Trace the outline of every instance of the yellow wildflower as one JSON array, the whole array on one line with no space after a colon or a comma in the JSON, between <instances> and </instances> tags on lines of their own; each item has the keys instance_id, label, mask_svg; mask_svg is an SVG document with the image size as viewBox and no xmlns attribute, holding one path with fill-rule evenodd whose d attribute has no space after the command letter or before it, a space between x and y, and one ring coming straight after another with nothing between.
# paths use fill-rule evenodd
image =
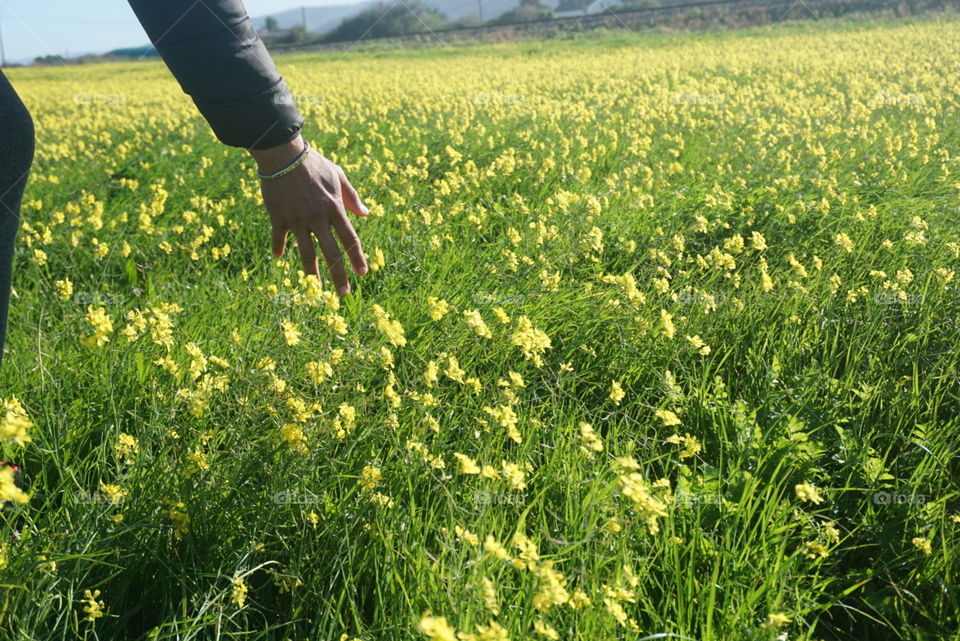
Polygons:
<instances>
[{"instance_id":1,"label":"yellow wildflower","mask_svg":"<svg viewBox=\"0 0 960 641\"><path fill-rule=\"evenodd\" d=\"M610 398L615 404L619 405L622 400L625 396L625 393L619 381L614 380L611 385Z\"/></svg>"},{"instance_id":2,"label":"yellow wildflower","mask_svg":"<svg viewBox=\"0 0 960 641\"><path fill-rule=\"evenodd\" d=\"M32 440L27 432L34 425L17 397L13 397L8 400L3 401L0 405L0 440L8 442L12 442L21 447Z\"/></svg>"},{"instance_id":3,"label":"yellow wildflower","mask_svg":"<svg viewBox=\"0 0 960 641\"><path fill-rule=\"evenodd\" d=\"M492 338L494 337L482 318L478 310L475 309L463 312L465 318L468 325L473 328L477 335L483 338Z\"/></svg>"},{"instance_id":4,"label":"yellow wildflower","mask_svg":"<svg viewBox=\"0 0 960 641\"><path fill-rule=\"evenodd\" d=\"M810 483L804 482L795 486L796 497L800 500L806 502L811 502L815 504L821 504L824 500L820 495L817 488Z\"/></svg>"},{"instance_id":5,"label":"yellow wildflower","mask_svg":"<svg viewBox=\"0 0 960 641\"><path fill-rule=\"evenodd\" d=\"M72 296L74 289L73 283L68 279L64 279L55 281L55 287L61 300L68 300Z\"/></svg>"},{"instance_id":6,"label":"yellow wildflower","mask_svg":"<svg viewBox=\"0 0 960 641\"><path fill-rule=\"evenodd\" d=\"M673 411L660 409L655 412L656 416L662 420L663 425L668 427L681 424L681 421Z\"/></svg>"},{"instance_id":7,"label":"yellow wildflower","mask_svg":"<svg viewBox=\"0 0 960 641\"><path fill-rule=\"evenodd\" d=\"M246 600L247 594L249 588L242 577L234 577L231 582L231 594L230 601L239 608L243 608Z\"/></svg>"},{"instance_id":8,"label":"yellow wildflower","mask_svg":"<svg viewBox=\"0 0 960 641\"><path fill-rule=\"evenodd\" d=\"M432 641L457 641L455 634L455 629L448 624L445 617L433 617L428 609L423 615L417 625L417 629L428 637Z\"/></svg>"},{"instance_id":9,"label":"yellow wildflower","mask_svg":"<svg viewBox=\"0 0 960 641\"><path fill-rule=\"evenodd\" d=\"M481 469L473 459L466 455L459 453L454 453L454 457L458 459L460 463L460 473L465 474L480 474Z\"/></svg>"},{"instance_id":10,"label":"yellow wildflower","mask_svg":"<svg viewBox=\"0 0 960 641\"><path fill-rule=\"evenodd\" d=\"M697 439L688 433L683 436L675 434L667 438L666 442L684 447L680 453L680 459L690 458L697 455L701 450L701 445Z\"/></svg>"},{"instance_id":11,"label":"yellow wildflower","mask_svg":"<svg viewBox=\"0 0 960 641\"><path fill-rule=\"evenodd\" d=\"M286 320L285 319L282 323L284 338L288 346L295 346L301 342L301 334L296 323Z\"/></svg>"},{"instance_id":12,"label":"yellow wildflower","mask_svg":"<svg viewBox=\"0 0 960 641\"><path fill-rule=\"evenodd\" d=\"M527 316L521 316L518 321L518 328L511 338L511 343L516 346L520 347L527 359L533 361L535 365L540 366L544 363L541 357L544 352L551 347L551 342L549 336L541 330L535 328Z\"/></svg>"},{"instance_id":13,"label":"yellow wildflower","mask_svg":"<svg viewBox=\"0 0 960 641\"><path fill-rule=\"evenodd\" d=\"M81 337L81 343L86 347L99 347L105 344L109 341L109 336L113 330L113 323L105 308L101 307L93 307L91 304L87 309L86 319L92 327L94 331L93 335Z\"/></svg>"},{"instance_id":14,"label":"yellow wildflower","mask_svg":"<svg viewBox=\"0 0 960 641\"><path fill-rule=\"evenodd\" d=\"M103 609L105 606L104 601L98 599L102 591L98 589L92 591L88 589L84 591L84 603L86 604L83 610L87 615L85 620L92 623L105 615Z\"/></svg>"},{"instance_id":15,"label":"yellow wildflower","mask_svg":"<svg viewBox=\"0 0 960 641\"><path fill-rule=\"evenodd\" d=\"M923 552L926 556L932 554L932 543L929 538L921 537L914 537L912 540L913 545L919 550Z\"/></svg>"}]
</instances>

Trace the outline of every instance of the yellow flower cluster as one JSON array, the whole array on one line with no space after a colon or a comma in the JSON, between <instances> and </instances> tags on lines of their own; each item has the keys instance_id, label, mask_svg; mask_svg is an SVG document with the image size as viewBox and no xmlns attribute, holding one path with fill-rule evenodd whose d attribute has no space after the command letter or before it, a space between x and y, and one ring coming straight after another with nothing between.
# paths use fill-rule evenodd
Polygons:
<instances>
[{"instance_id":1,"label":"yellow flower cluster","mask_svg":"<svg viewBox=\"0 0 960 641\"><path fill-rule=\"evenodd\" d=\"M631 472L618 477L620 487L623 494L632 501L633 507L645 525L647 532L652 535L659 533L659 526L658 519L667 516L667 507L668 495L656 496L656 490L664 488L669 489L669 482L664 483L665 479L650 485L639 472Z\"/></svg>"},{"instance_id":2,"label":"yellow flower cluster","mask_svg":"<svg viewBox=\"0 0 960 641\"><path fill-rule=\"evenodd\" d=\"M2 412L2 418L0 418L0 441L12 442L21 447L32 440L27 431L34 425L17 397L2 401L0 408Z\"/></svg>"},{"instance_id":3,"label":"yellow flower cluster","mask_svg":"<svg viewBox=\"0 0 960 641\"><path fill-rule=\"evenodd\" d=\"M403 328L399 321L390 318L390 314L383 309L379 304L374 304L372 308L376 321L377 328L384 333L393 346L403 347L407 342L405 337Z\"/></svg>"},{"instance_id":4,"label":"yellow flower cluster","mask_svg":"<svg viewBox=\"0 0 960 641\"><path fill-rule=\"evenodd\" d=\"M527 316L521 316L518 320L518 326L511 338L511 343L519 347L522 351L525 357L539 367L543 365L542 354L551 347L551 341L548 335L544 332L534 327L532 323Z\"/></svg>"},{"instance_id":5,"label":"yellow flower cluster","mask_svg":"<svg viewBox=\"0 0 960 641\"><path fill-rule=\"evenodd\" d=\"M84 597L83 601L85 604L83 610L86 614L86 621L93 623L99 618L103 617L105 613L103 609L105 605L104 601L98 600L102 591L98 589L92 591L88 589L84 591Z\"/></svg>"},{"instance_id":6,"label":"yellow flower cluster","mask_svg":"<svg viewBox=\"0 0 960 641\"><path fill-rule=\"evenodd\" d=\"M825 500L820 495L818 489L808 482L795 485L795 490L797 498L801 501L819 504Z\"/></svg>"},{"instance_id":7,"label":"yellow flower cluster","mask_svg":"<svg viewBox=\"0 0 960 641\"><path fill-rule=\"evenodd\" d=\"M95 333L81 338L81 344L87 347L99 347L107 343L110 335L113 331L113 324L112 320L104 307L95 307L91 305L88 308L86 319L93 329Z\"/></svg>"}]
</instances>

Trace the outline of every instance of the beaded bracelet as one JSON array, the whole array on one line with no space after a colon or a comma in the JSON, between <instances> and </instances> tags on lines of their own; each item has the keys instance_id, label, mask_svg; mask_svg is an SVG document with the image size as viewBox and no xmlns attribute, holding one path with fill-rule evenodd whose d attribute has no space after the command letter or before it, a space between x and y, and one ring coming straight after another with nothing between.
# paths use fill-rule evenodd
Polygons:
<instances>
[{"instance_id":1,"label":"beaded bracelet","mask_svg":"<svg viewBox=\"0 0 960 641\"><path fill-rule=\"evenodd\" d=\"M310 143L305 141L305 148L295 160L291 164L275 173L271 174L263 174L258 168L257 173L258 177L262 180L270 180L280 178L288 174L301 165L309 153L311 149Z\"/></svg>"}]
</instances>

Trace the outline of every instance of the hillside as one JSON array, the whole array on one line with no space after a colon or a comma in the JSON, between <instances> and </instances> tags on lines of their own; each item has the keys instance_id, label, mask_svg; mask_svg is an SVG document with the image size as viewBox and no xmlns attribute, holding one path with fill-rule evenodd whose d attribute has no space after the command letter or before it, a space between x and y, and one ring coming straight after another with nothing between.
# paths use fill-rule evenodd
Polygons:
<instances>
[{"instance_id":1,"label":"hillside","mask_svg":"<svg viewBox=\"0 0 960 641\"><path fill-rule=\"evenodd\" d=\"M276 19L280 29L288 29L304 23L304 16L308 32L317 34L324 33L338 26L343 19L351 17L365 9L376 4L375 0L355 3L321 7L308 7L252 18L257 30L265 28L268 16ZM453 20L467 16L485 20L489 20L519 6L519 0L425 0L423 5L437 10L449 20ZM554 8L558 5L558 0L541 0L542 5Z\"/></svg>"}]
</instances>

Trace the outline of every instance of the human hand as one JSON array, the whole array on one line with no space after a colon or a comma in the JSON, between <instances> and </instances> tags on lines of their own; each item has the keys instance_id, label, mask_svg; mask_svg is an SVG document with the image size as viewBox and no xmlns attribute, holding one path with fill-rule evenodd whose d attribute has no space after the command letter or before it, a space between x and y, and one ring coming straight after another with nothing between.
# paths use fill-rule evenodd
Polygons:
<instances>
[{"instance_id":1,"label":"human hand","mask_svg":"<svg viewBox=\"0 0 960 641\"><path fill-rule=\"evenodd\" d=\"M359 239L346 213L346 209L363 218L369 213L340 167L312 148L305 160L290 173L277 179L261 180L261 193L272 223L272 249L274 256L279 257L283 254L288 233L294 232L304 271L319 278L318 261L313 238L317 240L339 295L349 294L350 286L341 251L334 236L334 232L348 255L354 271L359 275L367 274L368 269ZM292 142L266 150L249 150L264 174L275 173L290 164L303 150L306 143L299 136Z\"/></svg>"}]
</instances>

